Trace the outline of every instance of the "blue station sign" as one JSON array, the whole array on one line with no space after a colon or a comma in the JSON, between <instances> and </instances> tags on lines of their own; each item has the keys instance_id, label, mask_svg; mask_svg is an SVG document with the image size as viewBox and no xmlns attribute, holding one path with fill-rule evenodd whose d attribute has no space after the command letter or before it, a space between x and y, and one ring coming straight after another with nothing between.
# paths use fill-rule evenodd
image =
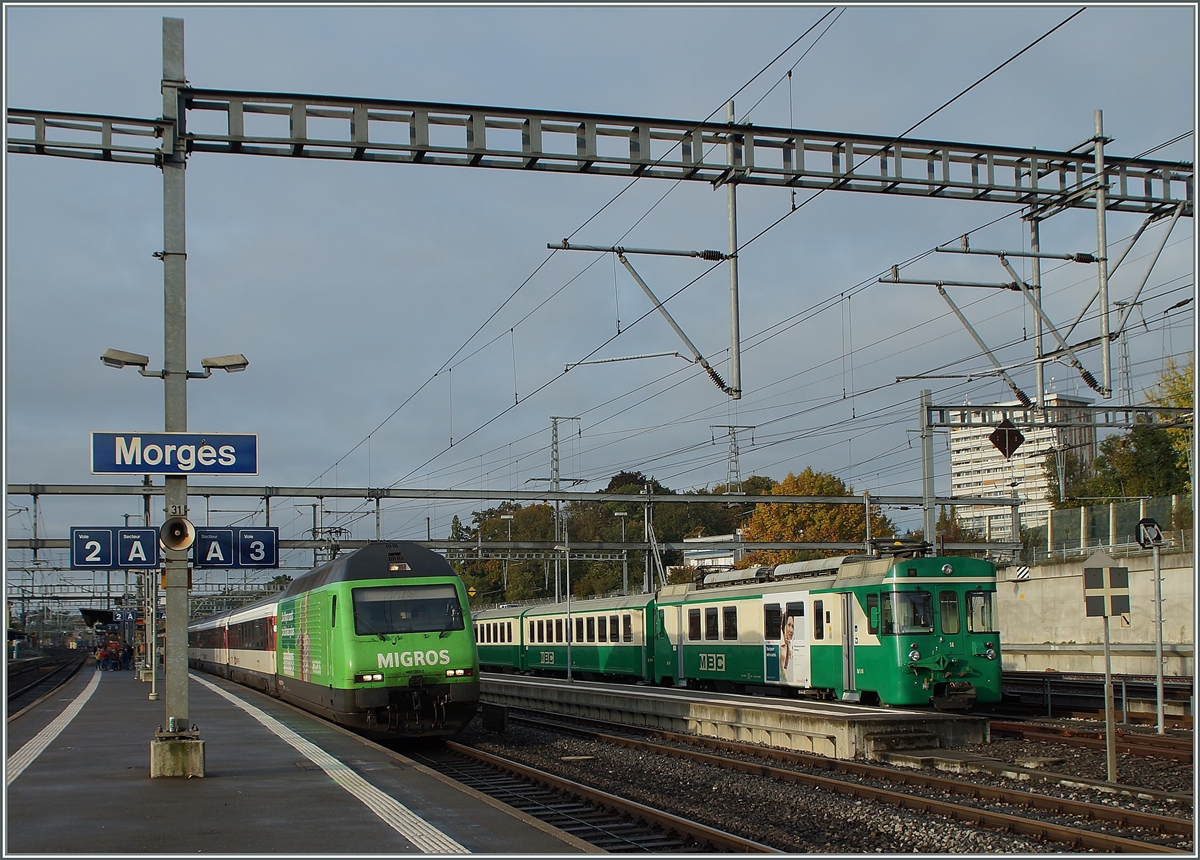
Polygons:
<instances>
[{"instance_id":1,"label":"blue station sign","mask_svg":"<svg viewBox=\"0 0 1200 860\"><path fill-rule=\"evenodd\" d=\"M211 568L230 569L273 569L279 567L279 531L277 527L257 528L206 528L198 528L192 550L194 565L197 569Z\"/></svg>"},{"instance_id":2,"label":"blue station sign","mask_svg":"<svg viewBox=\"0 0 1200 860\"><path fill-rule=\"evenodd\" d=\"M159 530L152 528L89 527L71 527L71 570L152 569L159 565Z\"/></svg>"},{"instance_id":3,"label":"blue station sign","mask_svg":"<svg viewBox=\"0 0 1200 860\"><path fill-rule=\"evenodd\" d=\"M165 433L121 433L92 431L92 474L163 474L178 475L201 474L228 475L258 475L257 448L257 434Z\"/></svg>"}]
</instances>

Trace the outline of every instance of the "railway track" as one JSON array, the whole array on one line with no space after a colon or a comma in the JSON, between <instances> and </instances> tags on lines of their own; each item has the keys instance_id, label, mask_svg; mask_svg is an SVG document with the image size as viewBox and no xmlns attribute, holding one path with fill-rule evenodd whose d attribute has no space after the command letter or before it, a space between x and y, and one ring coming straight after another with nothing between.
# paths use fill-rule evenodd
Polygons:
<instances>
[{"instance_id":1,"label":"railway track","mask_svg":"<svg viewBox=\"0 0 1200 860\"><path fill-rule=\"evenodd\" d=\"M87 661L89 654L85 651L76 650L52 654L24 661L19 661L9 664L7 671L7 719L13 718L70 679Z\"/></svg>"},{"instance_id":2,"label":"railway track","mask_svg":"<svg viewBox=\"0 0 1200 860\"><path fill-rule=\"evenodd\" d=\"M530 716L510 716L511 720L548 732L565 732L597 743L634 752L639 761L648 755L683 759L698 765L765 778L781 785L795 785L846 798L846 804L878 803L928 816L938 816L965 826L990 828L1006 834L1018 834L1038 843L1050 843L1086 850L1129 853L1191 853L1193 824L1188 820L1123 808L933 776L925 773L829 759L792 752L650 730L635 738L627 727L571 725ZM746 822L751 837L772 844L754 833L754 812L749 811Z\"/></svg>"},{"instance_id":3,"label":"railway track","mask_svg":"<svg viewBox=\"0 0 1200 860\"><path fill-rule=\"evenodd\" d=\"M408 754L426 766L575 836L609 853L692 853L716 851L746 853L780 853L768 847L670 813L654 809L526 765L453 742L447 741L442 750Z\"/></svg>"},{"instance_id":4,"label":"railway track","mask_svg":"<svg viewBox=\"0 0 1200 860\"><path fill-rule=\"evenodd\" d=\"M1102 729L1045 725L1033 723L1015 723L991 721L992 734L1021 738L1025 740L1057 743L1097 750L1106 750L1106 736ZM1162 758L1185 762L1192 761L1194 756L1194 744L1191 739L1177 737L1118 731L1116 741L1116 752L1145 757Z\"/></svg>"}]
</instances>

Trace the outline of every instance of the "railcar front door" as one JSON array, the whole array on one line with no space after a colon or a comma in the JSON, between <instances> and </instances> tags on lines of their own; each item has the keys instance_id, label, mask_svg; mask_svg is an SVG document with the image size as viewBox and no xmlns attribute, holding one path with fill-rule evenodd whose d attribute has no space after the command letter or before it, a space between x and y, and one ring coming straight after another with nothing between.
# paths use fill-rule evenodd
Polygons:
<instances>
[{"instance_id":1,"label":"railcar front door","mask_svg":"<svg viewBox=\"0 0 1200 860\"><path fill-rule=\"evenodd\" d=\"M859 701L856 680L854 619L855 598L852 593L842 593L840 597L842 661L842 699L848 701Z\"/></svg>"}]
</instances>

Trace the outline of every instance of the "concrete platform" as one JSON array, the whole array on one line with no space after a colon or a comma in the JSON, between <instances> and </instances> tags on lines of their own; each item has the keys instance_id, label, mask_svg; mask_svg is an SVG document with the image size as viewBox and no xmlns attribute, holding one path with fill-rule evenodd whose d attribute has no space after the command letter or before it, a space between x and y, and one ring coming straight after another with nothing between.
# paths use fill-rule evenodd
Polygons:
<instances>
[{"instance_id":1,"label":"concrete platform","mask_svg":"<svg viewBox=\"0 0 1200 860\"><path fill-rule=\"evenodd\" d=\"M875 759L892 750L912 748L951 748L988 741L988 720L937 712L894 709L837 702L784 699L775 697L706 693L679 688L610 684L485 673L481 677L481 700L486 703L605 720L738 741L763 744L842 759Z\"/></svg>"},{"instance_id":2,"label":"concrete platform","mask_svg":"<svg viewBox=\"0 0 1200 860\"><path fill-rule=\"evenodd\" d=\"M281 855L459 853L554 854L596 851L577 839L433 773L412 760L269 697L210 676L192 676L189 695L190 715L205 743L206 775L202 778L150 778L150 744L166 713L163 701L148 701L149 685L131 671L97 673L88 666L55 694L7 724L5 854L93 855L213 853Z\"/></svg>"}]
</instances>

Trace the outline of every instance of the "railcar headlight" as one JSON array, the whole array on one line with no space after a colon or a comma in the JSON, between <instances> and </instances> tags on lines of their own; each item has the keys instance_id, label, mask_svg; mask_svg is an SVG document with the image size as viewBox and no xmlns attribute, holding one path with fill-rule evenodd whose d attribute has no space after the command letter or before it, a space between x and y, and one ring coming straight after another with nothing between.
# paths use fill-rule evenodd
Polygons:
<instances>
[{"instance_id":1,"label":"railcar headlight","mask_svg":"<svg viewBox=\"0 0 1200 860\"><path fill-rule=\"evenodd\" d=\"M947 563L942 566L941 570L943 574L948 576L954 573L954 569L951 564Z\"/></svg>"},{"instance_id":2,"label":"railcar headlight","mask_svg":"<svg viewBox=\"0 0 1200 860\"><path fill-rule=\"evenodd\" d=\"M913 662L919 661L921 658L921 654L917 648L913 647L910 651L908 655L908 659Z\"/></svg>"},{"instance_id":3,"label":"railcar headlight","mask_svg":"<svg viewBox=\"0 0 1200 860\"><path fill-rule=\"evenodd\" d=\"M359 673L354 676L355 683L360 683L381 681L385 678L382 673Z\"/></svg>"},{"instance_id":4,"label":"railcar headlight","mask_svg":"<svg viewBox=\"0 0 1200 860\"><path fill-rule=\"evenodd\" d=\"M462 667L457 669L447 669L445 673L446 677L456 677L473 676L473 668L462 669Z\"/></svg>"},{"instance_id":5,"label":"railcar headlight","mask_svg":"<svg viewBox=\"0 0 1200 860\"><path fill-rule=\"evenodd\" d=\"M985 655L988 660L995 660L997 655L995 649L991 647L988 647L985 652Z\"/></svg>"}]
</instances>

